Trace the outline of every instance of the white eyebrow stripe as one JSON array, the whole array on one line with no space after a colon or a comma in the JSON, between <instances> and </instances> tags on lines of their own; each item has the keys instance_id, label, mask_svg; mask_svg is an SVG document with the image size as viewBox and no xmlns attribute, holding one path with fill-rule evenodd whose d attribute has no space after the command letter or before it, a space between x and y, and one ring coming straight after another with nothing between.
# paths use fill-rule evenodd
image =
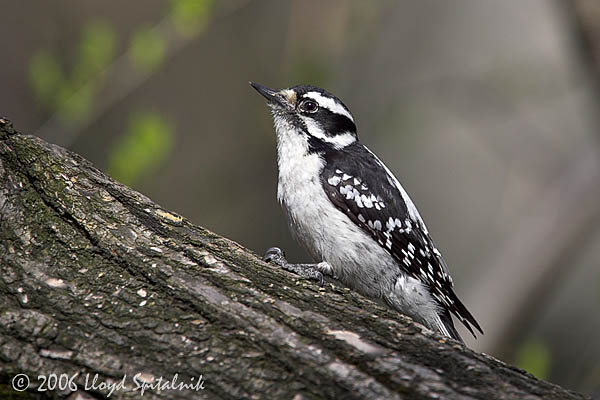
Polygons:
<instances>
[{"instance_id":1,"label":"white eyebrow stripe","mask_svg":"<svg viewBox=\"0 0 600 400\"><path fill-rule=\"evenodd\" d=\"M310 135L323 141L331 144L338 150L347 146L355 142L357 138L351 132L347 132L343 133L333 136L327 136L324 131L319 125L316 121L309 117L301 117Z\"/></svg>"},{"instance_id":2,"label":"white eyebrow stripe","mask_svg":"<svg viewBox=\"0 0 600 400\"><path fill-rule=\"evenodd\" d=\"M318 92L313 91L305 93L304 97L308 97L316 101L321 106L326 108L333 113L346 116L348 118L353 122L355 122L351 114L340 104L333 99L324 96Z\"/></svg>"}]
</instances>

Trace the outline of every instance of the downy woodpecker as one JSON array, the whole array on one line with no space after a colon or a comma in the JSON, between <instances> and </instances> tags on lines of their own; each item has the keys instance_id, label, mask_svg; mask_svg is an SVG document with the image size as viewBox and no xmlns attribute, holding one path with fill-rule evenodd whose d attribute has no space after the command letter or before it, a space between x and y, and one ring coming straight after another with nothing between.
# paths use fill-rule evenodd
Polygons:
<instances>
[{"instance_id":1,"label":"downy woodpecker","mask_svg":"<svg viewBox=\"0 0 600 400\"><path fill-rule=\"evenodd\" d=\"M483 333L479 325L454 292L453 283L441 254L436 248L417 209L398 180L376 155L359 142L353 116L345 105L335 96L320 88L302 85L282 90L274 90L255 83L250 84L267 99L273 117L277 139L278 161L278 188L277 197L283 209L294 237L309 253L317 264L289 264L279 248L270 248L264 259L305 277L323 281L323 274L330 276L352 289L408 316L429 328L446 336L462 341L453 324L451 312L474 334L473 327Z\"/></svg>"}]
</instances>

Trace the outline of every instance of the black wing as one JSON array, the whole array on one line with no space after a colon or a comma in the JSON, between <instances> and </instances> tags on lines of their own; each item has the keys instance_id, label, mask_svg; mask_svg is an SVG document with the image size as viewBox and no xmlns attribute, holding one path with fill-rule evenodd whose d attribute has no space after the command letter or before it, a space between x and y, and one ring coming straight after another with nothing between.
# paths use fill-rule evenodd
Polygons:
<instances>
[{"instance_id":1,"label":"black wing","mask_svg":"<svg viewBox=\"0 0 600 400\"><path fill-rule=\"evenodd\" d=\"M327 162L321 174L321 182L325 192L334 205L372 237L394 257L402 269L411 276L426 284L434 298L454 314L469 330L475 336L471 325L483 333L478 323L454 293L452 280L445 263L429 235L423 222L409 199L404 197L397 181L376 156L358 142L338 151L324 154Z\"/></svg>"}]
</instances>

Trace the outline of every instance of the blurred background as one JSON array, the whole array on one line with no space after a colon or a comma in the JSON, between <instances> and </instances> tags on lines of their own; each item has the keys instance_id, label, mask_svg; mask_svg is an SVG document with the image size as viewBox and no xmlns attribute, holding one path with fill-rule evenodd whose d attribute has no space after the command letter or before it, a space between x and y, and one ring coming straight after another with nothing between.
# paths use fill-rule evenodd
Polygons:
<instances>
[{"instance_id":1,"label":"blurred background","mask_svg":"<svg viewBox=\"0 0 600 400\"><path fill-rule=\"evenodd\" d=\"M286 87L302 83L319 85L339 96L354 113L361 139L393 170L417 204L453 274L457 292L487 332L477 341L461 330L469 346L519 366L544 379L590 394L600 394L600 106L600 2L593 0L567 1L533 0L380 1L176 0L97 1L91 0L1 1L0 114L13 121L15 128L76 151L119 180L200 225L232 239L260 254L274 244L285 249L291 261L307 261L307 256L291 239L276 199L276 145L271 119L263 99L247 85L250 79L272 87Z\"/></svg>"}]
</instances>

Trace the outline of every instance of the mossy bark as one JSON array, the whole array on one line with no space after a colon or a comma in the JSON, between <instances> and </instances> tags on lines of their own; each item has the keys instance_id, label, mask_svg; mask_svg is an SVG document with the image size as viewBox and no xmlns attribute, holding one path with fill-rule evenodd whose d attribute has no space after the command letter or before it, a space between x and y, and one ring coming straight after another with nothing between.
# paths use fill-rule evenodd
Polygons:
<instances>
[{"instance_id":1,"label":"mossy bark","mask_svg":"<svg viewBox=\"0 0 600 400\"><path fill-rule=\"evenodd\" d=\"M237 244L193 224L103 174L82 157L34 137L18 134L6 120L0 120L0 384L0 397L16 396L10 381L17 373L29 374L31 385L24 397L63 397L70 391L37 392L38 375L77 375L78 394L105 397L108 388L85 388L85 379L98 374L98 382L120 382L126 375L125 388L116 390L110 398L139 398L132 379L138 372L145 381L160 377L169 381L176 373L181 383L202 377L204 390L148 390L143 398L395 399L406 398L503 398L575 399L584 397L551 384L483 354L475 353L455 341L444 339L346 289L327 285L322 288L261 261L255 254Z\"/></svg>"}]
</instances>

